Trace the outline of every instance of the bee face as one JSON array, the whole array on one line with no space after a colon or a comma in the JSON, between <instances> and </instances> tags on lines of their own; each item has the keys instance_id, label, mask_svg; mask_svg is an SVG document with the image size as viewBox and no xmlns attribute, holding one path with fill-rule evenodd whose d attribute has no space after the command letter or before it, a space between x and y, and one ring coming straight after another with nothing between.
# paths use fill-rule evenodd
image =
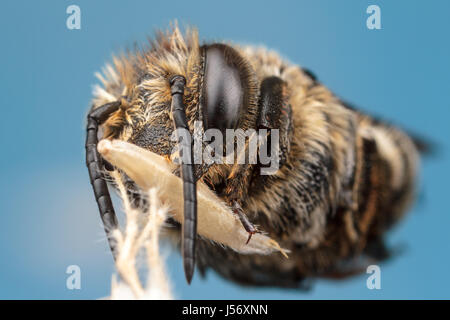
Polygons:
<instances>
[{"instance_id":1,"label":"bee face","mask_svg":"<svg viewBox=\"0 0 450 320\"><path fill-rule=\"evenodd\" d=\"M219 129L224 136L226 129L247 129L255 126L256 117L254 115L257 102L255 75L249 63L233 48L224 44L212 44L197 48L186 54L196 56L197 60L192 63L181 68L186 70L185 76L188 82L185 91L184 102L187 113L187 119L192 131L194 121L201 121L203 131L210 129ZM136 117L131 122L132 130L129 138L130 142L156 153L168 156L174 145L170 138L173 132L172 117L170 110L171 101L167 92L171 88L155 85L160 79L172 74L168 69L157 77L151 77L147 73L139 84L135 84L133 91L139 92L139 96L136 100L137 105L128 111L128 114L138 113L140 117ZM158 91L152 91L156 87L163 87ZM189 74L194 76L190 82Z\"/></svg>"},{"instance_id":2,"label":"bee face","mask_svg":"<svg viewBox=\"0 0 450 320\"><path fill-rule=\"evenodd\" d=\"M217 129L224 135L228 129L275 129L279 131L279 168L273 175L263 176L259 173L263 163L180 165L177 173L185 180L183 232L176 228L176 237L183 238L183 255L189 262L184 269L192 276L195 251L199 269L213 268L226 277L240 283L262 285L294 286L305 277L345 275L339 266L349 259L370 253L368 249L379 246L388 227L402 215L413 197L418 154L413 141L398 129L364 115L339 100L309 72L282 60L277 54L266 50L218 43L199 45L196 32L189 32L184 38L176 28L171 32L161 33L151 48L115 60L115 67L106 68L102 88L96 87L94 106L88 118L88 135L86 150L93 153L94 132L99 125L103 125L105 138L122 140L162 156L171 156L180 137L175 129L182 128L193 134L196 120L202 124L201 136L208 129ZM207 233L216 227L200 225L198 229L226 246L219 248L202 239L196 239L196 184L207 185L219 207L228 208L249 235L247 243L236 244L237 235L214 238L220 231ZM262 237L251 238L261 230L292 252L288 261L274 255L249 254L245 248ZM105 195L105 186L100 186L94 169L101 169L99 160L91 154L87 161L97 199ZM106 217L114 209L103 202L99 207ZM123 98L126 102L106 104ZM192 153L192 140L186 146ZM271 134L264 137L270 142Z\"/></svg>"},{"instance_id":3,"label":"bee face","mask_svg":"<svg viewBox=\"0 0 450 320\"><path fill-rule=\"evenodd\" d=\"M202 119L206 129L217 129L223 133L228 129L235 129L239 126L249 126L247 116L251 98L249 87L250 69L246 63L234 49L226 45L196 46L183 46L174 48L172 43L166 46L161 39L156 50L150 50L148 54L134 56L127 60L117 61L116 65L127 84L122 90L126 94L120 101L119 109L109 114L109 118L101 111L106 108L93 109L88 117L89 122L88 133L93 137L102 118L107 118L105 124L106 137L118 138L161 155L172 155L174 131L177 145L187 147L183 150L184 158L180 168L184 184L184 230L183 253L187 279L189 283L193 273L197 218L196 179L207 172L208 166L200 166L200 174L197 174L192 163L193 144L189 131L193 121ZM97 160L95 139L86 142L88 168L93 164L98 167L102 164ZM96 174L90 169L91 180L95 192L99 193L110 201L106 188L95 184ZM112 211L112 206L99 206L100 211Z\"/></svg>"}]
</instances>

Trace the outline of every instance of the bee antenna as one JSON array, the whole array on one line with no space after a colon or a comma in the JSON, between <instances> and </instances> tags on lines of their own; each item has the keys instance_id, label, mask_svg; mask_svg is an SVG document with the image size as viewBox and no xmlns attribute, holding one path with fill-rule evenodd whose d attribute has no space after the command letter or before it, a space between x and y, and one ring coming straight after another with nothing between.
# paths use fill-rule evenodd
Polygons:
<instances>
[{"instance_id":1,"label":"bee antenna","mask_svg":"<svg viewBox=\"0 0 450 320\"><path fill-rule=\"evenodd\" d=\"M87 118L86 137L85 147L86 153L86 164L89 172L90 180L103 224L114 259L116 258L116 240L110 235L118 226L118 222L105 179L105 177L102 173L104 166L109 167L110 165L102 159L97 149L98 139L97 135L99 126L114 112L118 110L121 105L121 101L115 101L101 106L90 111Z\"/></svg>"},{"instance_id":2,"label":"bee antenna","mask_svg":"<svg viewBox=\"0 0 450 320\"><path fill-rule=\"evenodd\" d=\"M189 132L183 100L186 81L184 77L180 75L174 75L169 80L171 88L172 101L171 106L171 110L174 124L177 134L180 153L184 150L189 150L189 154L180 154L181 164L181 175L183 183L184 213L184 221L182 235L182 252L184 269L186 280L190 284L193 276L195 265L195 246L197 231L197 206L196 183L194 175L194 170L192 161L193 157L193 144Z\"/></svg>"}]
</instances>

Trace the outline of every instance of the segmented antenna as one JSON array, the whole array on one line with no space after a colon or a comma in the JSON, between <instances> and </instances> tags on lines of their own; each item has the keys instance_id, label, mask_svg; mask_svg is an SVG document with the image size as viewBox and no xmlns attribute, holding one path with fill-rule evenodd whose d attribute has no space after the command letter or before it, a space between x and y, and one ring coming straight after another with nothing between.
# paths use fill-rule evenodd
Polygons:
<instances>
[{"instance_id":1,"label":"segmented antenna","mask_svg":"<svg viewBox=\"0 0 450 320\"><path fill-rule=\"evenodd\" d=\"M184 212L184 221L182 235L182 251L185 276L188 283L192 281L195 265L195 247L197 231L197 206L196 181L194 176L193 157L193 145L187 122L184 104L183 103L184 89L186 81L184 77L180 75L174 75L170 80L172 100L171 109L174 125L177 133L177 137L180 153L189 149L189 154L180 154L181 164L181 174L183 182Z\"/></svg>"},{"instance_id":2,"label":"segmented antenna","mask_svg":"<svg viewBox=\"0 0 450 320\"><path fill-rule=\"evenodd\" d=\"M90 180L93 189L100 214L112 253L115 259L116 249L115 239L111 236L111 232L118 227L118 223L107 185L102 173L104 166L104 162L97 149L98 139L98 127L108 118L110 114L116 111L120 107L121 103L120 101L116 101L101 106L93 110L88 114L87 121L87 131L85 147L86 153L86 164L89 172Z\"/></svg>"}]
</instances>

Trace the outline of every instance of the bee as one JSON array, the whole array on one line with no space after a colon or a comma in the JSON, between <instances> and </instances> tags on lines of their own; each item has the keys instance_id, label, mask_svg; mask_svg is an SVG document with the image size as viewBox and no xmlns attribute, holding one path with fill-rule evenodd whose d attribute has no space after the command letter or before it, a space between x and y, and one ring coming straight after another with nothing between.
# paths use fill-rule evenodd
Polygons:
<instances>
[{"instance_id":1,"label":"bee","mask_svg":"<svg viewBox=\"0 0 450 320\"><path fill-rule=\"evenodd\" d=\"M196 266L203 276L208 269L213 269L223 277L243 285L289 287L298 287L309 278L344 278L362 271L365 259L378 261L388 257L390 253L384 243L386 231L402 217L414 200L419 163L419 153L423 145L397 127L365 114L339 98L317 80L313 73L283 59L275 52L262 48L225 43L199 43L197 30L191 29L184 34L175 26L169 30L158 34L148 47L134 50L114 59L113 66L107 65L102 75L98 75L103 85L95 87L92 107L87 117L86 161L98 206L107 235L118 225L106 182L109 170L122 170L128 181L129 197L139 195L138 189L150 179L161 181L170 180L174 187L163 188L166 197L176 203L177 219L169 218L168 234L176 246L181 247L186 278L190 283ZM205 130L213 128L223 132L230 129L267 129L266 142L271 139L270 130L279 130L279 167L274 174L261 175L262 163L187 163L175 164L172 160L174 146L179 142L188 150L185 155L192 160L194 146L191 138L174 140L170 137L178 128L192 133L196 122L200 122ZM113 148L125 148L121 159L111 156ZM272 251L277 246L289 253L288 259ZM109 237L110 246L114 253L114 239ZM102 142L97 138L102 129Z\"/></svg>"}]
</instances>

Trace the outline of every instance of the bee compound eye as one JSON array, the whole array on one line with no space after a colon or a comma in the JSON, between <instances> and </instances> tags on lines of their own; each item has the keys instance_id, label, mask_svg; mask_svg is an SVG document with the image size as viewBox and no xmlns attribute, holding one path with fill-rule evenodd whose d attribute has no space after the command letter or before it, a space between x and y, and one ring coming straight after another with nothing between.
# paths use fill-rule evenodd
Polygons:
<instances>
[{"instance_id":1,"label":"bee compound eye","mask_svg":"<svg viewBox=\"0 0 450 320\"><path fill-rule=\"evenodd\" d=\"M215 44L203 47L205 60L204 69L204 75L202 100L201 104L202 108L204 125L205 129L216 128L223 132L227 129L235 129L238 125L240 117L246 111L245 96L245 71L242 67L243 63L243 59L236 50L226 45L220 44Z\"/></svg>"}]
</instances>

